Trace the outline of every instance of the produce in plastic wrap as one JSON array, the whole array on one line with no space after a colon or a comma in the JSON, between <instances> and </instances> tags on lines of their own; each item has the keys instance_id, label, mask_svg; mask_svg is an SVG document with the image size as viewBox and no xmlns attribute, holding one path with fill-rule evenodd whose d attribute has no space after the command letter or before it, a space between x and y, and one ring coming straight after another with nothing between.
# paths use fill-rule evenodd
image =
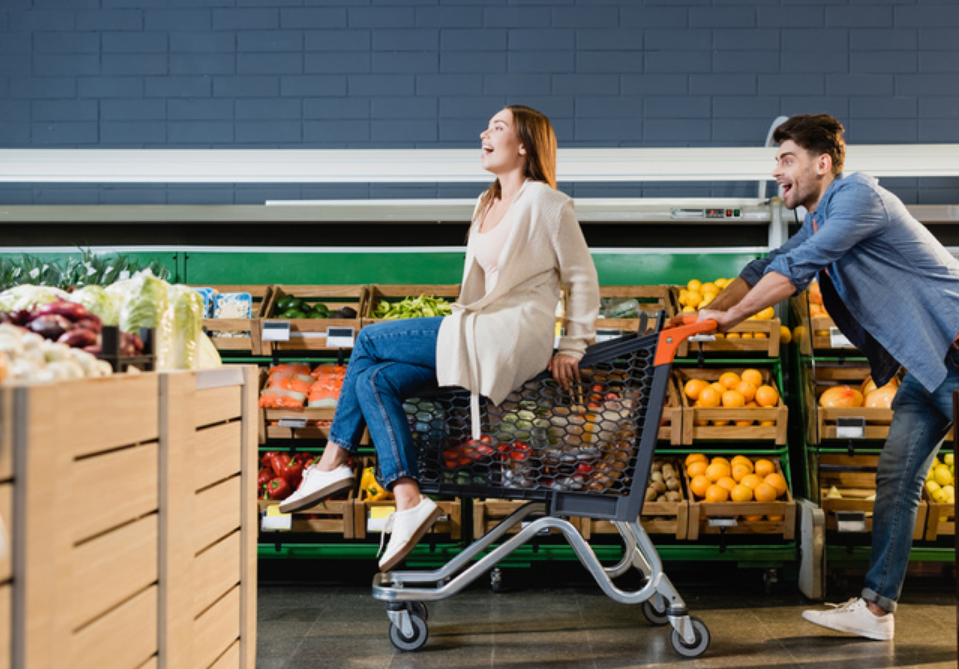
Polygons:
<instances>
[{"instance_id":1,"label":"produce in plastic wrap","mask_svg":"<svg viewBox=\"0 0 959 669\"><path fill-rule=\"evenodd\" d=\"M91 285L80 288L69 294L67 299L82 305L91 313L99 317L104 325L118 326L121 301L119 296L109 293L104 287Z\"/></svg>"},{"instance_id":2,"label":"produce in plastic wrap","mask_svg":"<svg viewBox=\"0 0 959 669\"><path fill-rule=\"evenodd\" d=\"M159 348L158 360L160 369L197 369L197 345L202 329L202 297L195 290L183 285L169 286L167 293L169 307L163 314L158 335Z\"/></svg>"},{"instance_id":3,"label":"produce in plastic wrap","mask_svg":"<svg viewBox=\"0 0 959 669\"><path fill-rule=\"evenodd\" d=\"M143 270L127 280L115 283L107 288L108 294L121 296L122 304L120 309L119 326L122 331L136 333L141 328L160 328L161 320L168 303L167 288L168 284L157 278L147 270Z\"/></svg>"},{"instance_id":4,"label":"produce in plastic wrap","mask_svg":"<svg viewBox=\"0 0 959 669\"><path fill-rule=\"evenodd\" d=\"M216 290L210 287L193 287L193 289L200 294L203 300L203 318L215 318L215 304L217 292Z\"/></svg>"},{"instance_id":5,"label":"produce in plastic wrap","mask_svg":"<svg viewBox=\"0 0 959 669\"><path fill-rule=\"evenodd\" d=\"M220 293L216 295L214 318L248 319L252 317L252 296L248 293Z\"/></svg>"}]
</instances>

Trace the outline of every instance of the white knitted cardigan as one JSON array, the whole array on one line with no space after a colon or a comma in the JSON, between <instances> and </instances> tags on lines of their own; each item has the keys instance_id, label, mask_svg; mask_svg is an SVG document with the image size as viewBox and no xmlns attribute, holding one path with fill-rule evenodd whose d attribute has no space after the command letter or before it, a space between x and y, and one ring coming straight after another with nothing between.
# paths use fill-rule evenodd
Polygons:
<instances>
[{"instance_id":1,"label":"white knitted cardigan","mask_svg":"<svg viewBox=\"0 0 959 669\"><path fill-rule=\"evenodd\" d=\"M475 259L472 244L468 245L460 298L440 327L437 345L437 377L440 386L460 386L472 391L472 430L474 438L479 438L479 396L483 395L498 405L515 388L545 369L553 354L555 333L555 312L560 293L560 281L566 289L566 329L556 352L580 359L595 334L595 322L600 304L597 273L575 213L572 199L542 182L527 181L518 193L506 215L511 217L512 229L500 256L497 283L491 292L485 295L484 274Z\"/></svg>"}]
</instances>

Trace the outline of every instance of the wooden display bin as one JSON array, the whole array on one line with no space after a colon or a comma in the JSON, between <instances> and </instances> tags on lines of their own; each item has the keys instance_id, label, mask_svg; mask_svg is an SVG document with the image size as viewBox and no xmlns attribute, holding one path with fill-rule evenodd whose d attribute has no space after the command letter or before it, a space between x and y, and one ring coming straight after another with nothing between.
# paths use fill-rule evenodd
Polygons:
<instances>
[{"instance_id":1,"label":"wooden display bin","mask_svg":"<svg viewBox=\"0 0 959 669\"><path fill-rule=\"evenodd\" d=\"M815 379L807 379L810 387L805 394L809 422L806 432L809 443L818 443L848 438L840 436L839 423L841 419L853 418L861 419L863 423L862 436L853 438L871 440L885 440L894 413L892 409L861 407L824 407L819 405L819 396L830 387L848 385L858 390L870 372L869 367L865 365L843 365L829 366L823 363L817 363L815 370Z\"/></svg>"},{"instance_id":2,"label":"wooden display bin","mask_svg":"<svg viewBox=\"0 0 959 669\"><path fill-rule=\"evenodd\" d=\"M473 499L473 528L474 540L482 537L519 508L528 503L528 501L520 500L490 499ZM583 519L578 517L568 518L572 524L581 531ZM510 533L518 532L523 525L523 522L510 530ZM527 518L526 522L535 519L536 515ZM550 530L550 534L559 533L559 530Z\"/></svg>"},{"instance_id":3,"label":"wooden display bin","mask_svg":"<svg viewBox=\"0 0 959 669\"><path fill-rule=\"evenodd\" d=\"M444 299L450 302L454 302L458 299L461 286L457 284L410 284L390 285L374 284L369 286L369 293L365 308L362 313L364 326L392 319L382 319L376 318L372 315L377 306L384 300L391 302L397 302L409 297L416 297L423 295Z\"/></svg>"},{"instance_id":4,"label":"wooden display bin","mask_svg":"<svg viewBox=\"0 0 959 669\"><path fill-rule=\"evenodd\" d=\"M261 326L264 330L270 326L263 321L274 321L290 324L289 341L275 341L264 339L261 346L261 355L270 355L278 351L326 351L341 348L328 345L327 338L329 328L352 328L354 337L358 334L362 324L362 315L367 307L368 289L367 285L276 285L271 288L268 300L261 315ZM327 306L331 312L349 306L357 312L357 316L351 319L329 318L280 319L277 304L279 300L289 295L304 299L310 303L321 303Z\"/></svg>"},{"instance_id":5,"label":"wooden display bin","mask_svg":"<svg viewBox=\"0 0 959 669\"><path fill-rule=\"evenodd\" d=\"M437 505L443 513L422 541L429 541L430 534L445 535L451 541L459 541L462 537L462 505L459 499L453 500L436 500ZM354 538L359 539L367 539L371 533L379 537L379 532L368 529L372 509L395 510L395 502L391 500L372 501L367 499L356 498L354 502Z\"/></svg>"},{"instance_id":6,"label":"wooden display bin","mask_svg":"<svg viewBox=\"0 0 959 669\"><path fill-rule=\"evenodd\" d=\"M691 493L689 503L689 527L686 538L692 541L698 540L700 535L728 534L733 535L778 535L790 542L795 536L796 513L796 504L788 485L785 498L769 502L750 501L746 502L710 502L698 501ZM774 456L761 456L775 463L775 471L786 478L779 458ZM684 483L689 491L689 480L684 468ZM759 457L751 457L754 463Z\"/></svg>"},{"instance_id":7,"label":"wooden display bin","mask_svg":"<svg viewBox=\"0 0 959 669\"><path fill-rule=\"evenodd\" d=\"M816 315L811 318L807 292L803 293L790 299L790 307L794 316L794 322L798 323L795 329L794 338L799 346L800 353L805 356L811 356L816 352L825 353L831 355L843 355L851 357L862 357L861 352L846 339L838 330L832 318L827 315Z\"/></svg>"},{"instance_id":8,"label":"wooden display bin","mask_svg":"<svg viewBox=\"0 0 959 669\"><path fill-rule=\"evenodd\" d=\"M688 502L685 492L680 488L679 492L683 495L683 499L679 501L644 501L640 517L641 524L649 534L661 534L670 535L679 540L686 540L688 528ZM618 534L618 531L611 521L586 518L581 518L579 529L584 539L588 540L594 535ZM678 474L681 469L679 462L669 458L656 458L657 461L671 461Z\"/></svg>"},{"instance_id":9,"label":"wooden display bin","mask_svg":"<svg viewBox=\"0 0 959 669\"><path fill-rule=\"evenodd\" d=\"M262 348L260 318L272 287L268 285L209 285L220 293L249 293L253 299L251 319L203 318L203 330L208 333L213 344L222 353L243 353L260 356Z\"/></svg>"},{"instance_id":10,"label":"wooden display bin","mask_svg":"<svg viewBox=\"0 0 959 669\"><path fill-rule=\"evenodd\" d=\"M830 454L824 453L819 455L819 479L820 505L825 515L826 530L836 531L842 529L837 513L849 512L851 517L842 521L850 524L848 531L863 531L855 527L860 521L856 514L862 514L866 532L872 532L872 516L874 501L868 498L875 494L876 488L875 478L879 455L858 455ZM929 506L925 500L920 500L917 515L913 540L922 540L926 532ZM843 497L838 499L828 497L828 493L834 485Z\"/></svg>"},{"instance_id":11,"label":"wooden display bin","mask_svg":"<svg viewBox=\"0 0 959 669\"><path fill-rule=\"evenodd\" d=\"M677 446L682 444L683 414L683 402L680 389L677 385L675 377L671 375L667 384L667 400L664 406L658 437L659 441L668 442L672 445Z\"/></svg>"},{"instance_id":12,"label":"wooden display bin","mask_svg":"<svg viewBox=\"0 0 959 669\"><path fill-rule=\"evenodd\" d=\"M12 393L0 391L0 518L2 522L0 529L0 669L10 669L12 657L13 592L14 590L11 539L17 536L18 528L14 523L17 509L14 505L13 438L13 422L5 418L13 415Z\"/></svg>"},{"instance_id":13,"label":"wooden display bin","mask_svg":"<svg viewBox=\"0 0 959 669\"><path fill-rule=\"evenodd\" d=\"M698 357L701 343L703 354L710 355L760 357L778 358L780 356L781 322L778 318L759 320L746 320L734 327L729 332L740 336L731 338L727 336L718 337L713 341L705 341L701 342L684 340L677 349L676 358ZM679 301L679 292L685 286L671 286L670 295L673 312L678 315L683 311Z\"/></svg>"},{"instance_id":14,"label":"wooden display bin","mask_svg":"<svg viewBox=\"0 0 959 669\"><path fill-rule=\"evenodd\" d=\"M659 286L600 286L600 296L601 300L621 298L636 299L642 312L651 316L650 325L655 324L655 318L660 311L664 311L667 319L676 313L668 285ZM624 333L639 331L640 318L605 318L599 317L595 323L597 330L618 331Z\"/></svg>"},{"instance_id":15,"label":"wooden display bin","mask_svg":"<svg viewBox=\"0 0 959 669\"><path fill-rule=\"evenodd\" d=\"M935 503L924 486L922 500L927 504L927 520L924 535L925 541L935 541L941 536L954 536L956 532L956 526L955 503Z\"/></svg>"},{"instance_id":16,"label":"wooden display bin","mask_svg":"<svg viewBox=\"0 0 959 669\"><path fill-rule=\"evenodd\" d=\"M256 518L255 377L251 366L201 372L147 373L37 385L6 385L0 389L0 405L11 408L13 431L3 431L0 453L15 452L13 478L19 502L6 521L18 559L13 566L11 619L25 622L14 627L15 669L137 669L150 666L253 669L256 661Z\"/></svg>"},{"instance_id":17,"label":"wooden display bin","mask_svg":"<svg viewBox=\"0 0 959 669\"><path fill-rule=\"evenodd\" d=\"M683 404L683 423L681 440L683 444L690 445L702 441L770 441L778 445L786 444L788 412L780 394L777 405L768 407L736 408L705 408L692 406L684 392L680 392ZM718 380L722 373L729 371L741 372L742 368L718 368L674 367L673 374L680 391L689 379L698 378L711 383ZM759 369L763 376L763 383L779 389L770 369ZM729 425L714 425L711 421L729 421ZM751 425L735 425L737 421L750 421Z\"/></svg>"},{"instance_id":18,"label":"wooden display bin","mask_svg":"<svg viewBox=\"0 0 959 669\"><path fill-rule=\"evenodd\" d=\"M290 532L327 534L346 539L354 538L354 514L355 492L351 491L345 499L330 499L292 514ZM257 503L261 515L266 513L269 507L280 504L280 500L271 500L259 499Z\"/></svg>"}]
</instances>

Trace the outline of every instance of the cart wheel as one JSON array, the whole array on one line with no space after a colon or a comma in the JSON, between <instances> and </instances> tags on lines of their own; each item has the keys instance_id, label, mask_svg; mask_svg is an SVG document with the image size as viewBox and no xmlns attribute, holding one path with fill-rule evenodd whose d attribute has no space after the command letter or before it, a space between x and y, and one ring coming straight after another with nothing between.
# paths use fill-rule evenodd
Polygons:
<instances>
[{"instance_id":1,"label":"cart wheel","mask_svg":"<svg viewBox=\"0 0 959 669\"><path fill-rule=\"evenodd\" d=\"M428 636L428 626L425 620L419 616L411 613L409 616L413 630L410 636L405 636L401 630L395 625L391 623L389 630L389 637L391 642L398 650L407 651L414 651L419 649L426 643Z\"/></svg>"},{"instance_id":2,"label":"cart wheel","mask_svg":"<svg viewBox=\"0 0 959 669\"><path fill-rule=\"evenodd\" d=\"M662 602L662 606L660 609L657 605L658 596L654 595L651 599L647 600L642 603L642 610L644 615L651 624L659 626L665 625L669 623L665 602Z\"/></svg>"},{"instance_id":3,"label":"cart wheel","mask_svg":"<svg viewBox=\"0 0 959 669\"><path fill-rule=\"evenodd\" d=\"M427 623L429 619L429 614L427 606L422 601L410 601L406 603L408 612L412 615L420 617Z\"/></svg>"},{"instance_id":4,"label":"cart wheel","mask_svg":"<svg viewBox=\"0 0 959 669\"><path fill-rule=\"evenodd\" d=\"M689 620L695 635L694 643L690 644L686 643L677 629L672 629L670 637L670 642L674 650L683 657L692 658L700 656L707 649L710 642L710 637L708 629L704 623L698 618L690 617Z\"/></svg>"}]
</instances>

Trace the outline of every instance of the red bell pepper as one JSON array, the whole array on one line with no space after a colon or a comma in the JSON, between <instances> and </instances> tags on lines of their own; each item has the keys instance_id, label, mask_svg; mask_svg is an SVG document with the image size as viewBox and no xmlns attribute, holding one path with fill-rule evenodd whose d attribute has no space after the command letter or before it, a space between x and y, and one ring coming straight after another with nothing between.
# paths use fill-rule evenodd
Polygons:
<instances>
[{"instance_id":1,"label":"red bell pepper","mask_svg":"<svg viewBox=\"0 0 959 669\"><path fill-rule=\"evenodd\" d=\"M294 491L299 485L302 477L304 467L302 463L297 461L291 457L289 453L277 453L271 460L272 467L278 477L285 479Z\"/></svg>"},{"instance_id":2,"label":"red bell pepper","mask_svg":"<svg viewBox=\"0 0 959 669\"><path fill-rule=\"evenodd\" d=\"M285 479L278 476L270 481L267 485L264 497L265 499L282 500L292 494L293 490Z\"/></svg>"}]
</instances>

